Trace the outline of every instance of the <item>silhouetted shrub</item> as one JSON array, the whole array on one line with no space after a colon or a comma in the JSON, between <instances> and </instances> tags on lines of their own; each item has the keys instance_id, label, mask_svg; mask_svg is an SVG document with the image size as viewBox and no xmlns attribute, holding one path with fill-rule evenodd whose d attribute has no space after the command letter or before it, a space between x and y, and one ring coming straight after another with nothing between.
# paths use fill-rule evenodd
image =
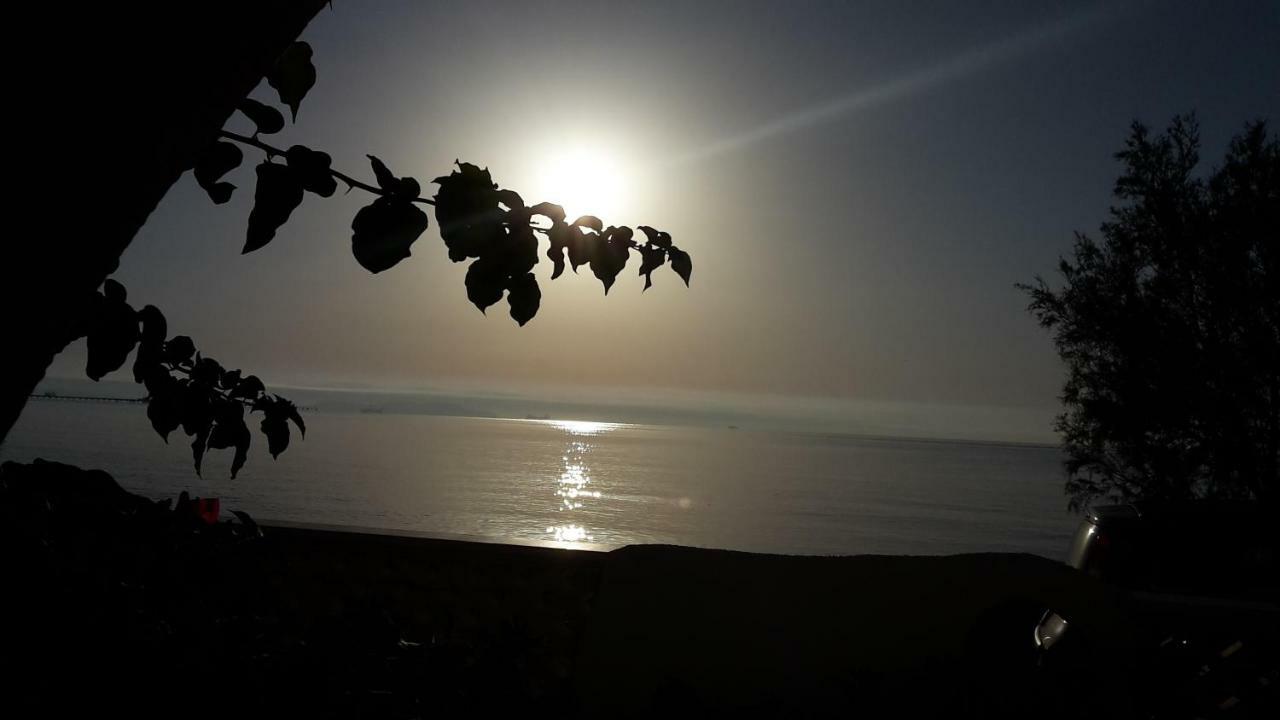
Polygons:
<instances>
[{"instance_id":1,"label":"silhouetted shrub","mask_svg":"<svg viewBox=\"0 0 1280 720\"><path fill-rule=\"evenodd\" d=\"M1274 502L1280 455L1280 144L1259 121L1232 140L1222 165L1203 178L1194 174L1199 162L1199 137L1194 117L1180 117L1160 136L1135 122L1125 148L1116 155L1125 167L1114 188L1118 204L1101 228L1101 241L1078 233L1072 257L1060 260L1063 285L1054 289L1038 276L1033 285L1019 285L1031 296L1029 310L1050 331L1068 372L1062 395L1064 410L1056 422L1067 450L1067 492L1075 509L1098 499L1240 498Z\"/></svg>"}]
</instances>

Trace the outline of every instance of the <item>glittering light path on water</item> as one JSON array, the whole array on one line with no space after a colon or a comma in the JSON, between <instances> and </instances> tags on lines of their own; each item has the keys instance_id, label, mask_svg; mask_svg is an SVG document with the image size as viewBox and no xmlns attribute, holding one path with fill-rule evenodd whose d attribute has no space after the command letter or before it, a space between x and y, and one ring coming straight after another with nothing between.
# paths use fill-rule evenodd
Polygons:
<instances>
[{"instance_id":1,"label":"glittering light path on water","mask_svg":"<svg viewBox=\"0 0 1280 720\"><path fill-rule=\"evenodd\" d=\"M589 488L591 480L588 458L592 448L590 439L613 430L617 425L608 423L585 421L550 421L549 424L563 431L566 436L566 445L562 459L562 471L557 482L555 495L559 500L558 511L570 514L583 508L586 501L601 499L601 493ZM554 541L570 543L593 541L593 536L588 529L579 524L569 522L546 527L546 532Z\"/></svg>"}]
</instances>

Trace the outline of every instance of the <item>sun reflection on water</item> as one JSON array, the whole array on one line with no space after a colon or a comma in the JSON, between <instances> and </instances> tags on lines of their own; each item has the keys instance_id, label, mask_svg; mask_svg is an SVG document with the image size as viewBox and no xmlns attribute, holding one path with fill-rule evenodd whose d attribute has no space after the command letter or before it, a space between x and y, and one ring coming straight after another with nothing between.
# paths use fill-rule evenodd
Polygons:
<instances>
[{"instance_id":1,"label":"sun reflection on water","mask_svg":"<svg viewBox=\"0 0 1280 720\"><path fill-rule=\"evenodd\" d=\"M555 495L561 498L561 510L573 510L583 507L581 499L597 499L601 497L601 492L588 490L586 486L591 482L587 467L580 459L581 455L576 456L578 460L571 460L569 454L562 457L564 463L563 470L559 478ZM571 443L570 447L585 455L590 446L585 443Z\"/></svg>"},{"instance_id":2,"label":"sun reflection on water","mask_svg":"<svg viewBox=\"0 0 1280 720\"><path fill-rule=\"evenodd\" d=\"M592 536L586 533L586 530L580 526L574 525L554 527L547 527L547 532L553 534L553 540L560 542L576 542L591 541Z\"/></svg>"},{"instance_id":3,"label":"sun reflection on water","mask_svg":"<svg viewBox=\"0 0 1280 720\"><path fill-rule=\"evenodd\" d=\"M557 420L548 423L566 433L566 446L562 458L562 469L556 481L554 494L558 500L557 511L573 513L584 508L584 502L602 498L601 492L590 489L591 477L587 460L593 446L586 438L598 436L616 428L616 424L602 422ZM586 527L576 523L563 523L547 527L545 532L558 542L591 542L593 537Z\"/></svg>"},{"instance_id":4,"label":"sun reflection on water","mask_svg":"<svg viewBox=\"0 0 1280 720\"><path fill-rule=\"evenodd\" d=\"M549 424L572 435L581 436L595 436L605 433L618 427L616 423L570 420L549 420Z\"/></svg>"}]
</instances>

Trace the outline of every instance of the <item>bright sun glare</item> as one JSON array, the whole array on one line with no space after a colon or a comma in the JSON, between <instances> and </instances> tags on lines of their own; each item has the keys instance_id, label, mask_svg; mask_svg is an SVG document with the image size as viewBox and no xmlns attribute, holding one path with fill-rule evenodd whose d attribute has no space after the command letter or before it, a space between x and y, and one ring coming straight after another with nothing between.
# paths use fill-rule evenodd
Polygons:
<instances>
[{"instance_id":1,"label":"bright sun glare","mask_svg":"<svg viewBox=\"0 0 1280 720\"><path fill-rule=\"evenodd\" d=\"M569 221L586 214L598 216L607 224L619 224L618 215L624 190L624 177L621 167L614 157L600 148L577 146L556 153L541 164L539 184L545 196L538 200L546 200L563 206Z\"/></svg>"},{"instance_id":2,"label":"bright sun glare","mask_svg":"<svg viewBox=\"0 0 1280 720\"><path fill-rule=\"evenodd\" d=\"M589 421L567 420L553 420L548 423L572 435L588 436L592 436L604 433L615 429L619 425L612 423Z\"/></svg>"}]
</instances>

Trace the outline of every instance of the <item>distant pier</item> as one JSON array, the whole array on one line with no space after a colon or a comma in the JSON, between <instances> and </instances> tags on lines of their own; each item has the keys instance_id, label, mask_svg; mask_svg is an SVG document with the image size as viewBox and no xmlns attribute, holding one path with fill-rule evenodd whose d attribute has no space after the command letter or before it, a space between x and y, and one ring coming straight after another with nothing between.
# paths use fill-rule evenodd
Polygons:
<instances>
[{"instance_id":1,"label":"distant pier","mask_svg":"<svg viewBox=\"0 0 1280 720\"><path fill-rule=\"evenodd\" d=\"M149 401L149 397L128 398L99 396L63 395L52 393L40 393L38 394L30 394L29 398L33 400L48 400L128 404L144 404ZM297 406L297 410L310 412L318 410L317 406Z\"/></svg>"},{"instance_id":2,"label":"distant pier","mask_svg":"<svg viewBox=\"0 0 1280 720\"><path fill-rule=\"evenodd\" d=\"M114 403L137 404L142 404L148 401L148 397L130 398L95 396L63 395L52 393L42 393L40 394L31 394L28 398L36 400L54 400L88 402Z\"/></svg>"}]
</instances>

